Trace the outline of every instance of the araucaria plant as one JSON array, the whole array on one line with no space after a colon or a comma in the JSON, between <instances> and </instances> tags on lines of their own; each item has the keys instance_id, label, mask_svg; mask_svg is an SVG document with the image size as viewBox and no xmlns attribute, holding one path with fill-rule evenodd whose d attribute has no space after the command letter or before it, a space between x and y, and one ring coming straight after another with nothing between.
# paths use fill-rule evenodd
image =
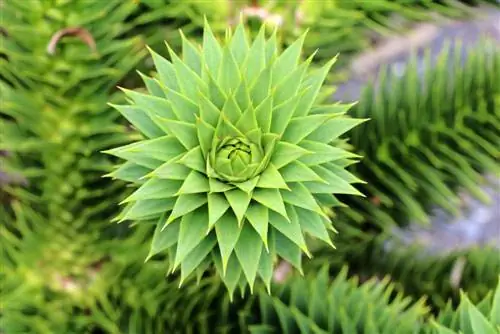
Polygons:
<instances>
[{"instance_id":1,"label":"araucaria plant","mask_svg":"<svg viewBox=\"0 0 500 334\"><path fill-rule=\"evenodd\" d=\"M256 277L261 277L269 290L274 264L279 256L301 270L301 257L304 252L310 256L305 239L305 233L332 245L328 230L335 230L322 208L340 204L333 194L361 195L351 184L361 181L345 170L357 157L334 144L341 135L363 121L345 116L350 105L334 104L321 104L317 97L324 80L335 60L330 61L319 70L309 70L312 57L304 61L300 57L305 34L281 53L277 48L276 33L267 39L263 28L253 42L249 43L243 24L238 25L233 34L229 29L223 41L219 42L206 23L201 48L183 37L181 58L169 49L171 62L151 51L158 75L152 78L142 75L149 94L124 89L131 105L114 106L144 135L144 140L106 152L127 161L110 176L131 182L139 188L124 201L127 205L119 219L156 224L149 257L165 251L169 258L169 273L180 268L181 281L194 272L200 274L214 266L232 295L237 285L243 290L248 284L252 290Z\"/></svg>"}]
</instances>

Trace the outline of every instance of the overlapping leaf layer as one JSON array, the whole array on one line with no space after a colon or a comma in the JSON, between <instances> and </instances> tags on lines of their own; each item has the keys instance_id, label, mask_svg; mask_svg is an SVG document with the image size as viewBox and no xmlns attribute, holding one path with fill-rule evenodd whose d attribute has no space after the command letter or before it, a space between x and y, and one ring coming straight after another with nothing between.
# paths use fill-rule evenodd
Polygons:
<instances>
[{"instance_id":1,"label":"overlapping leaf layer","mask_svg":"<svg viewBox=\"0 0 500 334\"><path fill-rule=\"evenodd\" d=\"M128 161L110 175L115 178L131 182L139 188L125 200L127 206L118 220L155 221L156 231L152 242L150 256L166 250L172 260L171 272L180 267L183 279L196 270L203 271L214 263L231 294L237 285L243 288L248 282L252 288L257 275L270 287L274 259L279 255L300 269L302 252L309 254L304 237L305 233L331 244L328 233L333 226L321 207L339 204L333 194L361 195L351 184L361 181L345 170L356 156L330 143L362 121L344 116L350 106L338 104L322 105L316 101L323 82L335 59L320 69L313 71L308 70L312 58L301 61L301 50L305 34L281 53L277 47L275 34L266 40L263 28L250 45L243 25L239 25L233 33L228 30L223 43L219 43L207 23L204 32L202 50L183 37L182 59L170 50L171 62L151 51L158 74L156 78L142 76L149 93L124 90L131 104L115 106L146 138L141 141L106 152Z\"/></svg>"}]
</instances>

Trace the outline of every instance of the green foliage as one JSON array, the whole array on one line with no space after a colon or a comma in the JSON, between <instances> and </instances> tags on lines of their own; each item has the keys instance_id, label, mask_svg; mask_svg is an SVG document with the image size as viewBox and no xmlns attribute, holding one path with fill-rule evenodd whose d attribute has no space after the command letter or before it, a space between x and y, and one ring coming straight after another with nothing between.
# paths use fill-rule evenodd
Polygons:
<instances>
[{"instance_id":1,"label":"green foliage","mask_svg":"<svg viewBox=\"0 0 500 334\"><path fill-rule=\"evenodd\" d=\"M396 224L404 224L415 221L422 223L429 223L428 210L433 206L439 206L457 215L460 202L455 190L462 187L485 202L489 199L480 187L486 182L485 173L499 174L500 170L498 163L499 153L497 145L500 141L499 83L500 53L497 47L486 42L461 60L460 46L448 48L441 53L434 68L430 63L430 56L425 57L425 72L420 80L415 57L402 78L387 75L385 71L381 72L380 84L376 87L372 85L365 90L360 103L351 111L352 117L370 117L371 121L353 130L351 143L363 157L362 163L352 167L352 172L364 179L372 181L361 191L369 197L371 201L359 201L354 198L345 199L351 209L345 210L345 214L359 223L366 221L384 228ZM450 59L450 50L454 56Z\"/></svg>"},{"instance_id":2,"label":"green foliage","mask_svg":"<svg viewBox=\"0 0 500 334\"><path fill-rule=\"evenodd\" d=\"M347 278L347 272L346 267L337 274L333 282L329 282L328 268L324 267L313 275L306 278L298 277L294 278L273 290L273 296L263 292L259 293L256 307L259 309L258 317L250 320L248 329L252 333L418 333L424 316L427 312L422 300L415 303L400 293L396 293L388 277L381 280L373 278L360 284L357 278Z\"/></svg>"},{"instance_id":3,"label":"green foliage","mask_svg":"<svg viewBox=\"0 0 500 334\"><path fill-rule=\"evenodd\" d=\"M174 271L180 266L182 279L195 271L203 271L214 262L231 295L238 284L243 287L249 282L251 289L258 275L269 288L275 258L280 255L301 270L301 252L309 253L304 238L305 233L331 244L328 234L332 224L321 208L339 203L332 194L360 194L350 183L361 182L343 169L355 156L330 143L363 120L344 117L349 105L315 103L324 79L335 59L317 71L307 71L311 58L304 62L299 61L304 35L279 55L274 35L266 41L263 29L252 44L248 42L243 25L238 26L233 35L228 30L224 44L220 45L207 24L204 33L202 50L187 40L183 40L182 60L171 50L172 63L152 51L159 78L143 77L149 94L124 90L131 103L114 107L145 135L145 139L107 152L128 161L110 175L115 178L132 182L138 189L124 201L127 206L118 220L157 221L150 256L167 251Z\"/></svg>"},{"instance_id":4,"label":"green foliage","mask_svg":"<svg viewBox=\"0 0 500 334\"><path fill-rule=\"evenodd\" d=\"M431 334L452 334L456 333L469 334L483 333L488 334L500 333L500 284L498 284L495 291L491 291L487 297L475 305L469 299L466 294L461 294L461 301L459 307L454 310L450 304L441 311L437 318L431 321L428 330L425 332Z\"/></svg>"}]
</instances>

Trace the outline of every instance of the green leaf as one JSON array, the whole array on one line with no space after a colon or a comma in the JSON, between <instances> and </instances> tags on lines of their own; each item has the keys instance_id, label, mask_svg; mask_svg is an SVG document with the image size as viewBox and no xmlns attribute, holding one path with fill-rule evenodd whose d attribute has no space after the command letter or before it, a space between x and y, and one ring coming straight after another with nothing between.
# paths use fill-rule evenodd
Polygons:
<instances>
[{"instance_id":1,"label":"green leaf","mask_svg":"<svg viewBox=\"0 0 500 334\"><path fill-rule=\"evenodd\" d=\"M229 47L225 47L223 50L222 61L221 66L218 77L218 81L221 87L226 94L230 95L230 92L235 92L241 80L241 75L236 61Z\"/></svg>"},{"instance_id":2,"label":"green leaf","mask_svg":"<svg viewBox=\"0 0 500 334\"><path fill-rule=\"evenodd\" d=\"M294 118L290 121L282 138L282 140L294 144L298 143L309 135L313 133L332 117L331 115L320 115L310 115L302 117L298 117ZM313 138L309 138L307 139L319 141Z\"/></svg>"},{"instance_id":3,"label":"green leaf","mask_svg":"<svg viewBox=\"0 0 500 334\"><path fill-rule=\"evenodd\" d=\"M190 174L191 170L185 166L181 164L177 163L178 158L175 158L163 164L159 167L150 173L149 177L156 177L164 179L173 180L183 180Z\"/></svg>"},{"instance_id":4,"label":"green leaf","mask_svg":"<svg viewBox=\"0 0 500 334\"><path fill-rule=\"evenodd\" d=\"M145 75L139 71L137 71L141 78L145 84L148 91L148 92L154 96L161 98L165 98L166 97L162 87L160 83L156 80L152 78Z\"/></svg>"},{"instance_id":5,"label":"green leaf","mask_svg":"<svg viewBox=\"0 0 500 334\"><path fill-rule=\"evenodd\" d=\"M262 188L289 189L287 184L278 170L272 163L269 163L266 168L261 174L257 183L257 187Z\"/></svg>"},{"instance_id":6,"label":"green leaf","mask_svg":"<svg viewBox=\"0 0 500 334\"><path fill-rule=\"evenodd\" d=\"M287 213L283 201L280 191L278 189L274 189L256 188L253 194L253 199L268 208L282 215L286 219L288 219Z\"/></svg>"},{"instance_id":7,"label":"green leaf","mask_svg":"<svg viewBox=\"0 0 500 334\"><path fill-rule=\"evenodd\" d=\"M315 141L317 142L328 143L339 137L346 132L358 125L366 121L366 119L356 119L350 118L336 117L330 119L313 132L308 136L307 135L307 140Z\"/></svg>"},{"instance_id":8,"label":"green leaf","mask_svg":"<svg viewBox=\"0 0 500 334\"><path fill-rule=\"evenodd\" d=\"M190 99L195 101L198 97L198 91L201 89L206 89L204 83L198 75L198 74L188 67L186 63L181 60L170 47L166 41L165 43L168 49L178 78L182 78L178 81L184 96Z\"/></svg>"},{"instance_id":9,"label":"green leaf","mask_svg":"<svg viewBox=\"0 0 500 334\"><path fill-rule=\"evenodd\" d=\"M268 240L267 235L268 231L269 219L268 208L263 205L259 204L254 201L252 201L249 206L246 213L246 217L247 219L260 236L267 250L268 248Z\"/></svg>"},{"instance_id":10,"label":"green leaf","mask_svg":"<svg viewBox=\"0 0 500 334\"><path fill-rule=\"evenodd\" d=\"M193 124L195 123L196 117L199 113L199 110L197 104L183 95L167 88L166 93L167 97L178 120L188 123ZM169 117L164 117L171 120L175 118ZM200 96L197 92L195 96Z\"/></svg>"},{"instance_id":11,"label":"green leaf","mask_svg":"<svg viewBox=\"0 0 500 334\"><path fill-rule=\"evenodd\" d=\"M310 87L306 93L302 97L296 110L295 117L306 116L310 111L316 99L324 81L330 70L332 66L335 62L337 58L335 57L327 63L320 69L314 72L307 76L303 82L303 88Z\"/></svg>"},{"instance_id":12,"label":"green leaf","mask_svg":"<svg viewBox=\"0 0 500 334\"><path fill-rule=\"evenodd\" d=\"M302 253L300 248L293 242L288 238L279 232L274 229L273 237L274 235L276 253L285 260L295 267L301 274L303 273L302 268Z\"/></svg>"},{"instance_id":13,"label":"green leaf","mask_svg":"<svg viewBox=\"0 0 500 334\"><path fill-rule=\"evenodd\" d=\"M301 147L313 153L300 158L300 161L304 163L309 166L318 165L331 161L350 158L358 158L359 156L340 148L335 147L331 145L326 144L307 140L303 140L300 144Z\"/></svg>"},{"instance_id":14,"label":"green leaf","mask_svg":"<svg viewBox=\"0 0 500 334\"><path fill-rule=\"evenodd\" d=\"M234 95L231 95L226 101L222 110L223 115L233 124L235 124L242 115L242 111L240 110L238 105L235 100Z\"/></svg>"},{"instance_id":15,"label":"green leaf","mask_svg":"<svg viewBox=\"0 0 500 334\"><path fill-rule=\"evenodd\" d=\"M124 203L141 200L155 199L159 199L172 197L176 194L180 187L182 183L178 181L167 180L155 178L151 178L142 185L133 193L121 203Z\"/></svg>"},{"instance_id":16,"label":"green leaf","mask_svg":"<svg viewBox=\"0 0 500 334\"><path fill-rule=\"evenodd\" d=\"M293 96L285 102L281 104L274 108L272 112L271 131L273 133L280 134L280 135L284 133L290 122L293 115L298 102L303 92L300 94ZM274 99L273 103L275 104L278 102Z\"/></svg>"},{"instance_id":17,"label":"green leaf","mask_svg":"<svg viewBox=\"0 0 500 334\"><path fill-rule=\"evenodd\" d=\"M250 94L253 104L254 108L257 108L265 99L271 95L271 68L267 66L260 74L253 85L250 90Z\"/></svg>"},{"instance_id":18,"label":"green leaf","mask_svg":"<svg viewBox=\"0 0 500 334\"><path fill-rule=\"evenodd\" d=\"M498 277L497 283L498 282L493 296L493 300L491 308L490 317L491 322L493 326L500 326L500 274Z\"/></svg>"},{"instance_id":19,"label":"green leaf","mask_svg":"<svg viewBox=\"0 0 500 334\"><path fill-rule=\"evenodd\" d=\"M230 301L234 300L233 299L233 294L237 284L239 283L242 272L241 267L237 259L235 254L232 254L227 265L227 269L222 279L227 288L229 293ZM219 272L221 270L218 268ZM215 263L217 264L217 260Z\"/></svg>"},{"instance_id":20,"label":"green leaf","mask_svg":"<svg viewBox=\"0 0 500 334\"><path fill-rule=\"evenodd\" d=\"M235 247L235 253L242 267L243 272L247 279L250 286L251 291L253 291L253 287L259 264L260 258L260 254L262 251L262 241L257 232L248 224L244 224L237 243Z\"/></svg>"},{"instance_id":21,"label":"green leaf","mask_svg":"<svg viewBox=\"0 0 500 334\"><path fill-rule=\"evenodd\" d=\"M197 146L198 142L196 132L196 128L193 124L179 121L176 121L156 116L154 119L155 123L168 133L175 137L187 150L189 150Z\"/></svg>"},{"instance_id":22,"label":"green leaf","mask_svg":"<svg viewBox=\"0 0 500 334\"><path fill-rule=\"evenodd\" d=\"M201 241L184 259L181 264L181 277L179 285L180 287L185 280L193 271L199 267L202 262L210 253L216 244L218 239L212 234L210 234Z\"/></svg>"},{"instance_id":23,"label":"green leaf","mask_svg":"<svg viewBox=\"0 0 500 334\"><path fill-rule=\"evenodd\" d=\"M168 211L172 210L175 200L174 198L169 198L167 199L160 199L148 200L136 201L127 211L125 215L121 221L126 220L139 220L153 216L162 214Z\"/></svg>"},{"instance_id":24,"label":"green leaf","mask_svg":"<svg viewBox=\"0 0 500 334\"><path fill-rule=\"evenodd\" d=\"M283 52L276 60L273 67L273 86L277 85L279 82L278 80L285 78L288 74L295 70L299 61L306 33L304 33L286 49Z\"/></svg>"},{"instance_id":25,"label":"green leaf","mask_svg":"<svg viewBox=\"0 0 500 334\"><path fill-rule=\"evenodd\" d=\"M164 132L154 123L148 115L148 113L139 108L135 106L119 105L111 105L112 107L120 112L135 128L149 138L153 138L163 136Z\"/></svg>"},{"instance_id":26,"label":"green leaf","mask_svg":"<svg viewBox=\"0 0 500 334\"><path fill-rule=\"evenodd\" d=\"M168 60L159 55L155 52L148 48L148 49L152 56L155 67L158 72L159 77L161 82L164 86L169 88L175 91L179 91L180 89L174 67Z\"/></svg>"},{"instance_id":27,"label":"green leaf","mask_svg":"<svg viewBox=\"0 0 500 334\"><path fill-rule=\"evenodd\" d=\"M292 71L286 73L286 77L278 78L281 80L276 87L274 93L274 104L279 105L290 99L298 94L304 75L310 63L311 59L310 57L306 62L302 63L299 67ZM294 106L298 105L298 101L303 96L301 95L297 97L297 101ZM307 88L300 91L303 92L307 91ZM274 71L273 75L277 75ZM275 77L273 76L273 82ZM293 115L293 113L290 114Z\"/></svg>"},{"instance_id":28,"label":"green leaf","mask_svg":"<svg viewBox=\"0 0 500 334\"><path fill-rule=\"evenodd\" d=\"M220 114L220 110L209 100L204 96L201 97L200 106L200 118L211 126L215 128L217 125L219 120Z\"/></svg>"},{"instance_id":29,"label":"green leaf","mask_svg":"<svg viewBox=\"0 0 500 334\"><path fill-rule=\"evenodd\" d=\"M290 191L281 191L281 194L285 203L300 207L314 212L318 214L324 214L322 210L306 186L301 183L289 183Z\"/></svg>"},{"instance_id":30,"label":"green leaf","mask_svg":"<svg viewBox=\"0 0 500 334\"><path fill-rule=\"evenodd\" d=\"M126 162L119 167L119 168L108 174L105 176L121 180L138 184L142 183L141 179L151 171L150 169L136 164L132 162Z\"/></svg>"},{"instance_id":31,"label":"green leaf","mask_svg":"<svg viewBox=\"0 0 500 334\"><path fill-rule=\"evenodd\" d=\"M313 170L302 163L298 160L296 160L291 162L280 170L280 172L283 178L287 183L292 182L302 182L307 181L324 182Z\"/></svg>"},{"instance_id":32,"label":"green leaf","mask_svg":"<svg viewBox=\"0 0 500 334\"><path fill-rule=\"evenodd\" d=\"M238 227L238 222L235 216L232 212L228 211L215 223L215 229L218 241L219 248L222 260L223 274L226 275L226 271L229 259L233 251L239 237L241 230L239 226Z\"/></svg>"},{"instance_id":33,"label":"green leaf","mask_svg":"<svg viewBox=\"0 0 500 334\"><path fill-rule=\"evenodd\" d=\"M210 178L209 179L210 191L211 193L215 193L224 192L233 189L234 187L233 185L226 183L224 183L216 179Z\"/></svg>"},{"instance_id":34,"label":"green leaf","mask_svg":"<svg viewBox=\"0 0 500 334\"><path fill-rule=\"evenodd\" d=\"M319 166L314 166L310 168L312 168L315 173L319 175L322 179L326 181L328 185L329 192L335 194L349 194L354 195L363 196L357 189L352 186L345 180L339 177L327 169L323 167ZM313 182L306 182L305 185L309 187Z\"/></svg>"},{"instance_id":35,"label":"green leaf","mask_svg":"<svg viewBox=\"0 0 500 334\"><path fill-rule=\"evenodd\" d=\"M269 295L271 292L271 283L273 272L273 260L271 256L275 252L269 252L264 248L261 249L260 260L258 269L258 273L265 285L268 293Z\"/></svg>"},{"instance_id":36,"label":"green leaf","mask_svg":"<svg viewBox=\"0 0 500 334\"><path fill-rule=\"evenodd\" d=\"M153 169L157 168L161 163L163 161L167 161L186 151L174 137L166 136L149 140L140 141L135 143L109 150L104 152L135 163L139 165Z\"/></svg>"},{"instance_id":37,"label":"green leaf","mask_svg":"<svg viewBox=\"0 0 500 334\"><path fill-rule=\"evenodd\" d=\"M154 234L152 240L149 253L146 259L147 262L151 257L171 247L177 243L179 233L180 225L180 221L178 220L170 224L165 228L163 228L164 216L162 216L156 226Z\"/></svg>"},{"instance_id":38,"label":"green leaf","mask_svg":"<svg viewBox=\"0 0 500 334\"><path fill-rule=\"evenodd\" d=\"M310 254L307 248L298 219L295 213L290 208L286 210L290 218L289 222L281 216L273 212L270 212L269 219L272 226L298 246L300 249L310 256Z\"/></svg>"},{"instance_id":39,"label":"green leaf","mask_svg":"<svg viewBox=\"0 0 500 334\"><path fill-rule=\"evenodd\" d=\"M277 33L277 29L274 29L273 33L267 41L265 47L265 53L266 65L269 66L275 59L278 52Z\"/></svg>"},{"instance_id":40,"label":"green leaf","mask_svg":"<svg viewBox=\"0 0 500 334\"><path fill-rule=\"evenodd\" d=\"M205 239L207 226L207 213L205 209L199 209L197 210L191 211L182 217L180 224L179 237L177 245L175 259L173 267L175 269L197 245L201 243ZM168 222L164 229L168 228Z\"/></svg>"},{"instance_id":41,"label":"green leaf","mask_svg":"<svg viewBox=\"0 0 500 334\"><path fill-rule=\"evenodd\" d=\"M231 39L230 44L230 49L232 54L233 54L237 64L241 67L249 51L249 47L244 26L244 25L241 21L236 28L234 34Z\"/></svg>"},{"instance_id":42,"label":"green leaf","mask_svg":"<svg viewBox=\"0 0 500 334\"><path fill-rule=\"evenodd\" d=\"M205 193L209 191L209 184L208 180L206 176L198 172L193 170L186 178L180 189L178 190L177 195L182 195L198 193Z\"/></svg>"},{"instance_id":43,"label":"green leaf","mask_svg":"<svg viewBox=\"0 0 500 334\"><path fill-rule=\"evenodd\" d=\"M474 333L495 334L497 332L491 323L485 317L475 306L471 304L469 300L466 299L466 304L468 311L472 328Z\"/></svg>"},{"instance_id":44,"label":"green leaf","mask_svg":"<svg viewBox=\"0 0 500 334\"><path fill-rule=\"evenodd\" d=\"M246 69L245 76L246 80L251 87L253 82L265 67L265 28L263 24L260 30L248 52L247 62L245 68Z\"/></svg>"},{"instance_id":45,"label":"green leaf","mask_svg":"<svg viewBox=\"0 0 500 334\"><path fill-rule=\"evenodd\" d=\"M238 120L235 125L238 129L245 134L246 134L251 131L259 128L259 125L257 121L256 111L250 106L249 108L245 110Z\"/></svg>"},{"instance_id":46,"label":"green leaf","mask_svg":"<svg viewBox=\"0 0 500 334\"><path fill-rule=\"evenodd\" d=\"M147 113L148 117L152 119L153 116L160 116L166 118L175 120L179 118L174 111L170 103L166 99L153 96L126 89L122 89L128 97L130 97L135 103L134 107L139 108L143 110Z\"/></svg>"},{"instance_id":47,"label":"green leaf","mask_svg":"<svg viewBox=\"0 0 500 334\"><path fill-rule=\"evenodd\" d=\"M219 72L219 68L222 57L222 53L221 48L214 35L206 19L204 23L203 42L203 62L207 67L212 76L217 76Z\"/></svg>"},{"instance_id":48,"label":"green leaf","mask_svg":"<svg viewBox=\"0 0 500 334\"><path fill-rule=\"evenodd\" d=\"M185 36L181 30L182 46L182 52L183 60L191 69L193 71L199 75L201 75L201 56L199 51Z\"/></svg>"},{"instance_id":49,"label":"green leaf","mask_svg":"<svg viewBox=\"0 0 500 334\"><path fill-rule=\"evenodd\" d=\"M207 203L207 193L201 193L199 194L184 194L180 195L177 199L170 215L167 221L167 225L176 219L180 217L188 214L192 212ZM207 227L208 222L208 218L205 223Z\"/></svg>"},{"instance_id":50,"label":"green leaf","mask_svg":"<svg viewBox=\"0 0 500 334\"><path fill-rule=\"evenodd\" d=\"M232 189L234 190L229 190L224 193L233 211L237 218L239 224L241 224L245 216L246 211L249 205L250 201L252 197L251 194L245 192L239 189Z\"/></svg>"},{"instance_id":51,"label":"green leaf","mask_svg":"<svg viewBox=\"0 0 500 334\"><path fill-rule=\"evenodd\" d=\"M207 232L211 230L216 223L228 209L230 206L228 202L225 197L221 194L217 193L208 193L208 209L209 215L208 228Z\"/></svg>"},{"instance_id":52,"label":"green leaf","mask_svg":"<svg viewBox=\"0 0 500 334\"><path fill-rule=\"evenodd\" d=\"M307 150L301 147L294 144L289 143L281 141L277 143L275 151L272 156L271 161L278 170L292 162L306 155L312 153Z\"/></svg>"},{"instance_id":53,"label":"green leaf","mask_svg":"<svg viewBox=\"0 0 500 334\"><path fill-rule=\"evenodd\" d=\"M255 110L255 116L260 129L265 133L266 133L270 132L271 126L272 116L271 118L272 112L272 108L273 102L271 94L270 96L266 97L264 101L257 106Z\"/></svg>"},{"instance_id":54,"label":"green leaf","mask_svg":"<svg viewBox=\"0 0 500 334\"><path fill-rule=\"evenodd\" d=\"M197 119L196 127L197 129L197 133L198 139L203 157L208 157L211 148L211 144L213 140L215 132L215 128L214 128L210 125L201 119Z\"/></svg>"},{"instance_id":55,"label":"green leaf","mask_svg":"<svg viewBox=\"0 0 500 334\"><path fill-rule=\"evenodd\" d=\"M204 160L200 146L196 146L180 158L177 162L184 165L189 168L197 171L204 174L206 173L206 161Z\"/></svg>"},{"instance_id":56,"label":"green leaf","mask_svg":"<svg viewBox=\"0 0 500 334\"><path fill-rule=\"evenodd\" d=\"M294 209L297 215L302 230L310 235L323 241L333 247L334 247L324 223L320 216L308 210L299 207L295 207Z\"/></svg>"}]
</instances>

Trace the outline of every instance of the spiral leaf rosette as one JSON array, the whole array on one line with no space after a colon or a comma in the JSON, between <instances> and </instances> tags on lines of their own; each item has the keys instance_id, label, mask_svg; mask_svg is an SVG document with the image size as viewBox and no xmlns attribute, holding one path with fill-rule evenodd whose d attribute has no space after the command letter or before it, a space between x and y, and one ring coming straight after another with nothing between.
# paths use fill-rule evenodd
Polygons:
<instances>
[{"instance_id":1,"label":"spiral leaf rosette","mask_svg":"<svg viewBox=\"0 0 500 334\"><path fill-rule=\"evenodd\" d=\"M267 39L263 28L251 44L242 23L233 31L228 30L223 41L219 42L206 23L201 48L182 36L182 58L169 48L171 62L151 51L157 72L154 77L143 76L148 93L124 90L131 104L113 106L144 135L145 139L107 152L127 161L109 176L133 183L139 188L123 202L128 205L117 219L156 224L149 257L164 251L169 256L170 273L180 269L182 279L215 268L232 294L236 287L252 287L259 276L269 289L274 266L278 258L284 259L300 270L302 253L310 255L305 240L305 234L332 245L329 234L333 224L321 208L340 204L333 194L361 194L351 185L360 181L344 169L358 157L333 144L343 134L363 121L345 116L350 105L337 104L321 104L319 91L335 59L319 69L309 70L312 57L303 62L300 58L305 34L280 54L274 34Z\"/></svg>"}]
</instances>

